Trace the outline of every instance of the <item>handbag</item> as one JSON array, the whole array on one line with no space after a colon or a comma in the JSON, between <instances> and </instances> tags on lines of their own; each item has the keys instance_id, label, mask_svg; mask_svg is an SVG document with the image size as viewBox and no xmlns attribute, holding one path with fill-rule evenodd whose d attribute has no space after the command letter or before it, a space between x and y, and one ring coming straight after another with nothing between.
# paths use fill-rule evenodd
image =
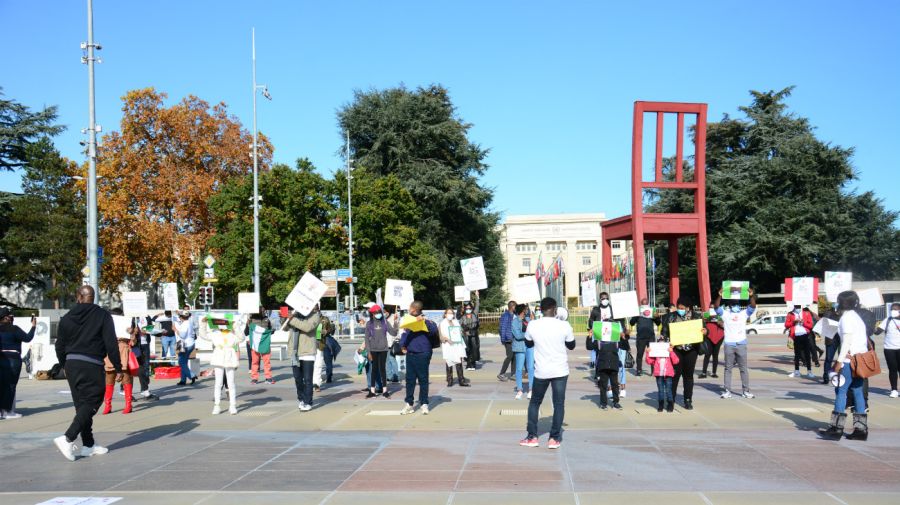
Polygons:
<instances>
[{"instance_id":1,"label":"handbag","mask_svg":"<svg viewBox=\"0 0 900 505\"><path fill-rule=\"evenodd\" d=\"M399 340L393 343L391 347L390 352L392 356L400 356L404 355Z\"/></svg>"},{"instance_id":2,"label":"handbag","mask_svg":"<svg viewBox=\"0 0 900 505\"><path fill-rule=\"evenodd\" d=\"M634 368L635 363L634 358L631 352L632 351L628 351L626 355L624 365L626 369L629 369Z\"/></svg>"},{"instance_id":3,"label":"handbag","mask_svg":"<svg viewBox=\"0 0 900 505\"><path fill-rule=\"evenodd\" d=\"M127 366L129 374L134 375L138 373L140 366L137 358L133 352L129 350L129 354Z\"/></svg>"},{"instance_id":4,"label":"handbag","mask_svg":"<svg viewBox=\"0 0 900 505\"><path fill-rule=\"evenodd\" d=\"M698 354L703 356L707 355L711 353L711 346L710 348L711 343L708 339L704 339L698 347Z\"/></svg>"},{"instance_id":5,"label":"handbag","mask_svg":"<svg viewBox=\"0 0 900 505\"><path fill-rule=\"evenodd\" d=\"M850 359L850 363L853 377L865 379L877 375L881 373L880 362L871 340L867 339L868 349L866 352L852 355Z\"/></svg>"}]
</instances>

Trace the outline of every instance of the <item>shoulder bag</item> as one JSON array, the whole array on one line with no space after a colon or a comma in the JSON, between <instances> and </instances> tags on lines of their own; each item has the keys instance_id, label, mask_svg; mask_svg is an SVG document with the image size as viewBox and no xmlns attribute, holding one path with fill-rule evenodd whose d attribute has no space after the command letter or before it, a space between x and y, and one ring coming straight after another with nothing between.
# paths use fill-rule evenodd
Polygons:
<instances>
[{"instance_id":1,"label":"shoulder bag","mask_svg":"<svg viewBox=\"0 0 900 505\"><path fill-rule=\"evenodd\" d=\"M871 341L867 338L868 349L866 352L852 355L850 359L850 363L853 377L865 379L880 374L881 370L879 359Z\"/></svg>"}]
</instances>

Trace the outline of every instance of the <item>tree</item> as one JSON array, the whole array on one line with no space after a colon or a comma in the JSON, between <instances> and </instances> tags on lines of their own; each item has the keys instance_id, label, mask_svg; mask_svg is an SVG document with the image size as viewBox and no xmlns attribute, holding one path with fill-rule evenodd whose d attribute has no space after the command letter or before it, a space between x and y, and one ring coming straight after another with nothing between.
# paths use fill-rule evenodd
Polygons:
<instances>
[{"instance_id":1,"label":"tree","mask_svg":"<svg viewBox=\"0 0 900 505\"><path fill-rule=\"evenodd\" d=\"M468 139L469 124L458 117L446 89L436 85L410 91L403 87L355 93L354 100L337 112L341 129L349 132L354 167L362 167L374 177L396 176L403 186L412 196L416 205L415 221L419 238L427 243L442 269L440 276L424 284L424 289L416 291L429 306L447 306L453 301L453 286L463 283L458 260L479 255L484 257L490 287L482 300L486 306L500 306L503 302L502 282L505 269L497 229L499 216L489 210L493 195L491 190L480 185L478 178L487 168L483 160L488 152Z\"/></svg>"},{"instance_id":2,"label":"tree","mask_svg":"<svg viewBox=\"0 0 900 505\"><path fill-rule=\"evenodd\" d=\"M114 288L127 278L136 282L178 282L185 286L193 277L194 269L213 231L213 223L208 211L207 201L231 180L249 172L252 163L249 155L252 138L237 118L228 115L225 103L212 105L192 95L170 107L164 107L165 94L148 88L128 92L123 98L124 105L120 131L105 135L98 153L98 202L101 219L100 240L105 252L102 279L105 288ZM272 150L270 142L260 135L259 146L260 171L267 170Z\"/></svg>"},{"instance_id":3,"label":"tree","mask_svg":"<svg viewBox=\"0 0 900 505\"><path fill-rule=\"evenodd\" d=\"M747 119L733 119L726 114L719 123L709 123L707 131L707 224L711 281L714 293L724 279L749 279L763 292L777 292L784 278L799 275L823 276L825 270L852 270L857 279L881 279L896 275L900 256L900 232L893 226L898 214L887 210L871 192L856 194L848 188L857 177L851 162L853 151L818 140L808 120L789 112L785 103L793 88L778 91L751 91L752 103L739 109ZM654 212L691 212L693 201L684 194L654 193L647 209ZM681 246L683 288L690 294L696 284L696 266L692 247ZM666 172L671 179L673 164L670 159L666 165ZM685 172L690 178L694 167L686 162ZM667 270L667 262L661 261L661 270ZM666 258L665 247L658 258Z\"/></svg>"},{"instance_id":4,"label":"tree","mask_svg":"<svg viewBox=\"0 0 900 505\"><path fill-rule=\"evenodd\" d=\"M3 98L4 94L0 86L0 170L10 171L23 167L26 163L27 157L26 150L31 143L44 136L52 136L62 131L65 127L53 124L57 118L57 106L46 107L41 112L32 112L29 107L23 105L13 100Z\"/></svg>"},{"instance_id":5,"label":"tree","mask_svg":"<svg viewBox=\"0 0 900 505\"><path fill-rule=\"evenodd\" d=\"M85 212L81 199L77 196L71 176L78 169L75 163L62 157L48 138L45 137L25 147L25 164L22 182L24 196L11 201L10 228L2 240L2 248L8 259L6 276L7 280L44 290L45 296L53 300L55 308L59 308L64 301L71 298L79 284L79 271L84 264Z\"/></svg>"}]
</instances>

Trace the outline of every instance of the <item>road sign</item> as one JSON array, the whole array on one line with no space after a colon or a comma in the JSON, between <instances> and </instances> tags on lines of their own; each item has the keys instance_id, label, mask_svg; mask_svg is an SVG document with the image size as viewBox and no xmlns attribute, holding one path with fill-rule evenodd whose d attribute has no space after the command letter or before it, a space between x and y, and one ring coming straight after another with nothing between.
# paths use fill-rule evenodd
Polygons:
<instances>
[{"instance_id":1,"label":"road sign","mask_svg":"<svg viewBox=\"0 0 900 505\"><path fill-rule=\"evenodd\" d=\"M214 268L205 268L203 275L203 282L208 283L212 283L217 282L217 278L216 278Z\"/></svg>"},{"instance_id":2,"label":"road sign","mask_svg":"<svg viewBox=\"0 0 900 505\"><path fill-rule=\"evenodd\" d=\"M352 271L348 268L346 269L338 269L337 272L337 278L342 280L352 276Z\"/></svg>"},{"instance_id":3,"label":"road sign","mask_svg":"<svg viewBox=\"0 0 900 505\"><path fill-rule=\"evenodd\" d=\"M206 256L204 260L204 264L207 268L211 268L216 262L215 258L210 254Z\"/></svg>"},{"instance_id":4,"label":"road sign","mask_svg":"<svg viewBox=\"0 0 900 505\"><path fill-rule=\"evenodd\" d=\"M337 279L337 270L322 270L320 278L323 282L331 280L333 281Z\"/></svg>"},{"instance_id":5,"label":"road sign","mask_svg":"<svg viewBox=\"0 0 900 505\"><path fill-rule=\"evenodd\" d=\"M104 250L102 246L98 246L97 250L98 260L98 264L103 264L104 260Z\"/></svg>"},{"instance_id":6,"label":"road sign","mask_svg":"<svg viewBox=\"0 0 900 505\"><path fill-rule=\"evenodd\" d=\"M323 294L323 298L329 298L337 296L337 283L338 285L336 278L331 280L323 280L327 287L326 292Z\"/></svg>"}]
</instances>

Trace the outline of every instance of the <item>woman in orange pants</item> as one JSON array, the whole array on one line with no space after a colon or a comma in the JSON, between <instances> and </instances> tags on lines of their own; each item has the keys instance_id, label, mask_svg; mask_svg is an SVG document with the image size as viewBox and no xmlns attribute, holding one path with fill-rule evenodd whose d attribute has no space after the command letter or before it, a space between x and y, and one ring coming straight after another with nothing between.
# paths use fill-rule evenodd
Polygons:
<instances>
[{"instance_id":1,"label":"woman in orange pants","mask_svg":"<svg viewBox=\"0 0 900 505\"><path fill-rule=\"evenodd\" d=\"M127 414L132 413L133 376L128 368L129 358L131 351L131 347L136 344L137 338L140 328L134 324L132 324L127 335L117 333L117 341L122 367L123 378L122 381L125 397L125 407L121 413ZM112 409L111 403L114 392L116 371L108 358L104 358L105 368L105 385L104 406L103 415L109 414Z\"/></svg>"}]
</instances>

